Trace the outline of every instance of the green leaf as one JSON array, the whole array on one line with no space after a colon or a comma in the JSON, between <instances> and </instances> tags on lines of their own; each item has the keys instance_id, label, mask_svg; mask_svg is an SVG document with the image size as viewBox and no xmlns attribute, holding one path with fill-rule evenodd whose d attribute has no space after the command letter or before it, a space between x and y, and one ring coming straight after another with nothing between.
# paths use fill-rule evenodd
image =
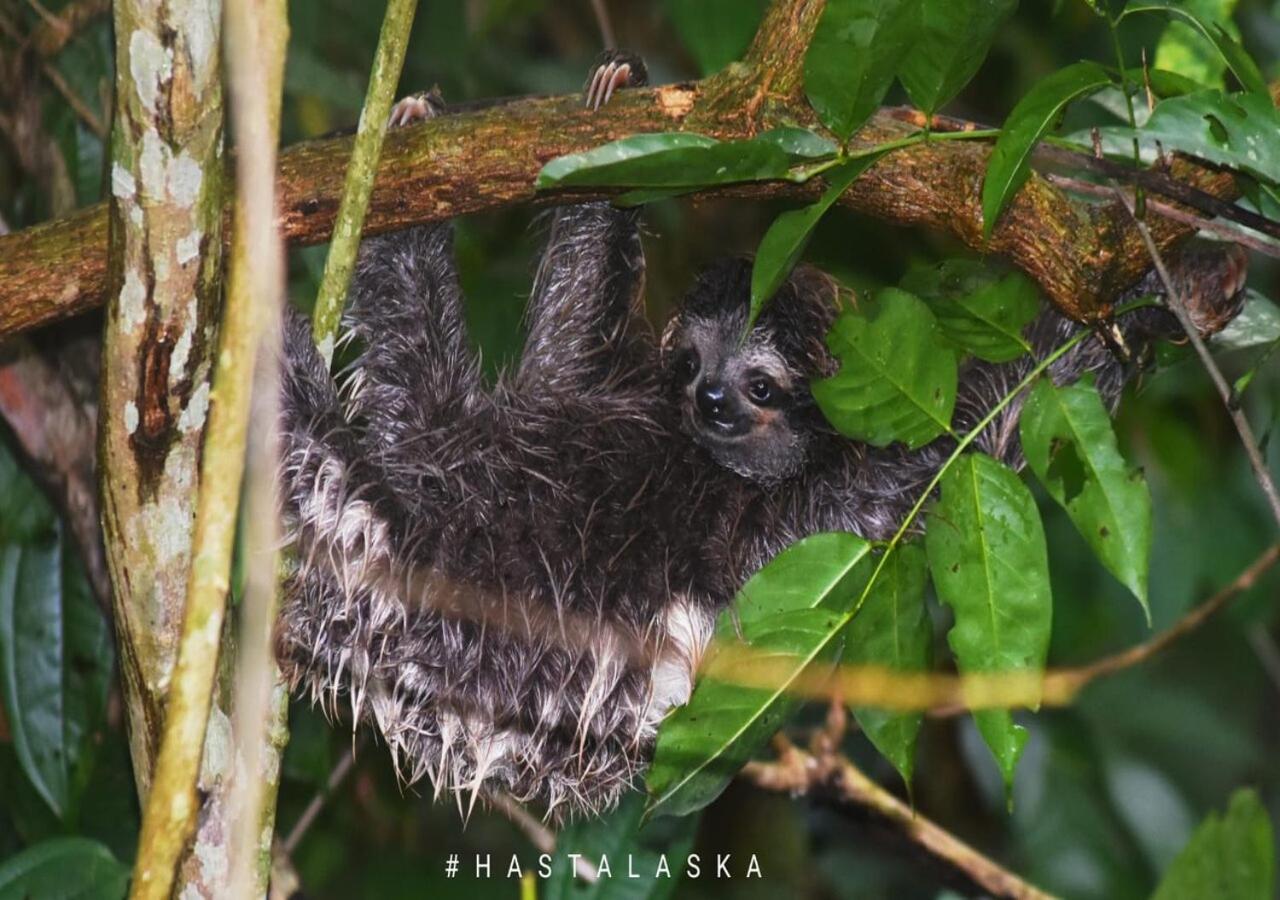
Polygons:
<instances>
[{"instance_id":1,"label":"green leaf","mask_svg":"<svg viewBox=\"0 0 1280 900\"><path fill-rule=\"evenodd\" d=\"M784 722L797 702L786 690L813 663L833 656L845 614L859 594L868 573L858 565L868 556L869 543L853 534L829 533L811 536L789 547L746 582L733 606L720 615L715 636L688 704L673 710L660 726L653 761L647 775L648 813L681 815L701 808L717 797L738 770ZM777 685L761 688L734 683L744 649L763 662L775 657L788 669Z\"/></svg>"},{"instance_id":2,"label":"green leaf","mask_svg":"<svg viewBox=\"0 0 1280 900\"><path fill-rule=\"evenodd\" d=\"M827 337L828 348L841 362L840 370L834 377L812 381L812 394L827 419L845 435L882 447L898 440L916 449L948 431L956 397L957 369L954 354L940 344L937 320L921 300L903 291L891 288L879 292L871 318L859 312L847 311L837 319Z\"/></svg>"},{"instance_id":3,"label":"green leaf","mask_svg":"<svg viewBox=\"0 0 1280 900\"><path fill-rule=\"evenodd\" d=\"M1254 790L1238 790L1232 797L1224 818L1212 813L1198 828L1165 873L1151 900L1273 900L1275 885L1275 853L1272 826L1267 812Z\"/></svg>"},{"instance_id":4,"label":"green leaf","mask_svg":"<svg viewBox=\"0 0 1280 900\"><path fill-rule=\"evenodd\" d=\"M922 0L920 37L912 51L905 56L898 70L899 77L914 104L930 115L953 99L978 71L1000 27L1017 8L1017 0Z\"/></svg>"},{"instance_id":5,"label":"green leaf","mask_svg":"<svg viewBox=\"0 0 1280 900\"><path fill-rule=\"evenodd\" d=\"M32 505L19 520L9 520L0 539L0 691L16 754L28 779L53 812L65 823L73 823L92 760L93 733L104 720L113 659L107 626L91 594L73 546L48 504L33 492L6 449L0 446L0 496L27 496Z\"/></svg>"},{"instance_id":6,"label":"green leaf","mask_svg":"<svg viewBox=\"0 0 1280 900\"><path fill-rule=\"evenodd\" d=\"M1178 20L1169 23L1158 41L1154 61L1156 67L1181 73L1205 86L1223 87L1226 62L1212 41L1206 38L1203 33L1188 23ZM1240 38L1239 32L1231 18L1238 0L1187 0L1187 9L1193 9L1200 19L1221 26L1237 43Z\"/></svg>"},{"instance_id":7,"label":"green leaf","mask_svg":"<svg viewBox=\"0 0 1280 900\"><path fill-rule=\"evenodd\" d=\"M1223 330L1211 339L1211 346L1216 350L1239 350L1269 344L1280 338L1280 307L1256 291L1251 289L1246 289L1244 302L1240 312Z\"/></svg>"},{"instance_id":8,"label":"green leaf","mask_svg":"<svg viewBox=\"0 0 1280 900\"><path fill-rule=\"evenodd\" d=\"M1211 163L1231 167L1273 184L1280 183L1280 113L1267 97L1244 93L1227 95L1209 90L1162 100L1156 106L1145 125L1135 130L1127 126L1110 126L1101 130L1103 136L1127 140L1136 136L1142 146L1152 151L1160 144L1165 151L1175 150L1198 157Z\"/></svg>"},{"instance_id":9,"label":"green leaf","mask_svg":"<svg viewBox=\"0 0 1280 900\"><path fill-rule=\"evenodd\" d=\"M1059 389L1046 377L1035 384L1020 415L1021 444L1029 466L1054 500L1064 507L1074 525L1104 565L1138 598L1150 624L1147 583L1152 534L1152 506L1149 490L1141 471L1129 467L1119 452L1107 411L1090 378Z\"/></svg>"},{"instance_id":10,"label":"green leaf","mask_svg":"<svg viewBox=\"0 0 1280 900\"><path fill-rule=\"evenodd\" d=\"M990 457L977 453L960 456L941 479L941 497L928 516L926 543L929 565L939 598L954 610L955 623L947 637L961 673L1012 673L1043 670L1048 652L1052 615L1046 544L1042 525L1034 499L1023 483L1008 467ZM1027 739L1026 730L1014 724L1008 710L990 709L973 714L980 731L996 759L1007 789L1011 790L1015 768Z\"/></svg>"},{"instance_id":11,"label":"green leaf","mask_svg":"<svg viewBox=\"0 0 1280 900\"><path fill-rule=\"evenodd\" d=\"M812 232L823 215L856 180L884 154L878 153L854 158L827 173L827 189L818 201L802 209L781 213L773 222L760 243L753 264L751 283L750 308L745 330L750 331L763 307L784 282L800 258Z\"/></svg>"},{"instance_id":12,"label":"green leaf","mask_svg":"<svg viewBox=\"0 0 1280 900\"><path fill-rule=\"evenodd\" d=\"M1269 98L1268 86L1257 64L1238 42L1223 27L1221 23L1193 8L1196 4L1175 2L1171 0L1136 0L1126 7L1119 18L1121 20L1135 13L1161 13L1184 22L1209 40L1240 83L1246 90L1262 98Z\"/></svg>"},{"instance_id":13,"label":"green leaf","mask_svg":"<svg viewBox=\"0 0 1280 900\"><path fill-rule=\"evenodd\" d=\"M39 898L43 900L117 900L125 896L130 874L129 868L115 859L107 848L95 841L77 837L68 837L48 840L30 847L0 864L0 898Z\"/></svg>"},{"instance_id":14,"label":"green leaf","mask_svg":"<svg viewBox=\"0 0 1280 900\"><path fill-rule=\"evenodd\" d=\"M663 5L682 41L696 60L703 76L710 75L742 57L758 27L766 4L765 0L665 0Z\"/></svg>"},{"instance_id":15,"label":"green leaf","mask_svg":"<svg viewBox=\"0 0 1280 900\"><path fill-rule=\"evenodd\" d=\"M919 0L828 0L804 60L804 84L809 100L824 124L842 140L846 140L875 112L891 84L898 64L911 49L919 30Z\"/></svg>"},{"instance_id":16,"label":"green leaf","mask_svg":"<svg viewBox=\"0 0 1280 900\"><path fill-rule=\"evenodd\" d=\"M1039 309L1039 293L1035 283L1020 272L1012 272L1002 276L985 263L966 259L952 259L935 266L916 268L901 281L901 287L923 298L935 315L944 336L958 348L990 362L1007 362L1032 351L1021 332L1035 317Z\"/></svg>"},{"instance_id":17,"label":"green leaf","mask_svg":"<svg viewBox=\"0 0 1280 900\"><path fill-rule=\"evenodd\" d=\"M1111 83L1111 78L1106 69L1096 63L1084 61L1073 64L1042 79L1021 99L1007 119L991 155L983 186L984 235L989 238L1005 205L1023 184L1028 176L1031 153L1039 140L1053 128L1066 107L1072 102L1097 91Z\"/></svg>"},{"instance_id":18,"label":"green leaf","mask_svg":"<svg viewBox=\"0 0 1280 900\"><path fill-rule=\"evenodd\" d=\"M758 135L754 140L776 145L790 156L793 161L819 159L833 157L839 152L839 148L828 139L808 129L790 126L785 126L768 130Z\"/></svg>"},{"instance_id":19,"label":"green leaf","mask_svg":"<svg viewBox=\"0 0 1280 900\"><path fill-rule=\"evenodd\" d=\"M860 609L846 628L844 659L850 663L880 666L899 672L924 672L930 665L933 633L924 598L927 575L925 552L916 544L900 544L890 554ZM909 787L913 776L917 738L923 719L922 714L897 712L869 707L854 707L853 713L863 731L875 747L895 767Z\"/></svg>"},{"instance_id":20,"label":"green leaf","mask_svg":"<svg viewBox=\"0 0 1280 900\"><path fill-rule=\"evenodd\" d=\"M751 140L720 142L703 135L682 132L652 133L631 136L581 153L559 157L546 164L538 176L536 188L587 186L616 186L646 189L641 202L697 188L737 182L789 178L792 165L835 150L834 146L820 137L799 129L781 129L767 132Z\"/></svg>"}]
</instances>

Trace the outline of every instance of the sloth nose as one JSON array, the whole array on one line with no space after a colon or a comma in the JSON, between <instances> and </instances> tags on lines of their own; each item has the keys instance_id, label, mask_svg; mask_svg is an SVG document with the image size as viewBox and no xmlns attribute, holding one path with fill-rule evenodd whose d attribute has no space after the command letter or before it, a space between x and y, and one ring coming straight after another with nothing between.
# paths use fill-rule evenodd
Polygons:
<instances>
[{"instance_id":1,"label":"sloth nose","mask_svg":"<svg viewBox=\"0 0 1280 900\"><path fill-rule=\"evenodd\" d=\"M697 388L695 398L698 410L705 419L719 423L724 423L727 419L727 403L724 388L718 384L704 381Z\"/></svg>"}]
</instances>

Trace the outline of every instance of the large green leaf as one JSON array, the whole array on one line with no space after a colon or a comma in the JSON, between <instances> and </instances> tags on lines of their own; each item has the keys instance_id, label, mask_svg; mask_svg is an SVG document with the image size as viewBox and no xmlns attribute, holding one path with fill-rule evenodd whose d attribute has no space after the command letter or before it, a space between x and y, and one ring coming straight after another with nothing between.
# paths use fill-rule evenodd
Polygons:
<instances>
[{"instance_id":1,"label":"large green leaf","mask_svg":"<svg viewBox=\"0 0 1280 900\"><path fill-rule=\"evenodd\" d=\"M897 74L915 106L931 114L954 98L978 71L1000 27L1017 7L1017 0L922 0L920 36L913 49L900 63Z\"/></svg>"},{"instance_id":2,"label":"large green leaf","mask_svg":"<svg viewBox=\"0 0 1280 900\"><path fill-rule=\"evenodd\" d=\"M663 6L674 24L681 39L698 63L703 75L713 74L743 55L758 27L766 4L765 0L664 0Z\"/></svg>"},{"instance_id":3,"label":"large green leaf","mask_svg":"<svg viewBox=\"0 0 1280 900\"><path fill-rule=\"evenodd\" d=\"M105 846L86 838L68 837L48 840L30 847L0 864L0 898L7 900L24 900L30 898L42 900L117 900L124 897L129 879L129 868L118 861Z\"/></svg>"},{"instance_id":4,"label":"large green leaf","mask_svg":"<svg viewBox=\"0 0 1280 900\"><path fill-rule=\"evenodd\" d=\"M1075 526L1106 567L1135 594L1150 622L1147 581L1152 534L1152 507L1150 494L1142 471L1128 466L1119 452L1109 416L1090 378L1059 389L1046 377L1034 386L1020 415L1021 444L1029 466L1052 497L1064 507Z\"/></svg>"},{"instance_id":5,"label":"large green leaf","mask_svg":"<svg viewBox=\"0 0 1280 900\"><path fill-rule=\"evenodd\" d=\"M1218 164L1234 168L1272 184L1280 184L1280 113L1268 97L1245 93L1225 94L1218 91L1207 90L1159 101L1145 125L1135 131L1127 126L1112 126L1102 130L1104 136L1127 139L1136 136L1142 146L1154 151L1158 143L1166 151L1175 150Z\"/></svg>"},{"instance_id":6,"label":"large green leaf","mask_svg":"<svg viewBox=\"0 0 1280 900\"><path fill-rule=\"evenodd\" d=\"M1196 830L1189 842L1165 873L1151 900L1273 900L1275 885L1275 849L1271 822L1265 808L1253 790L1241 790L1234 793L1224 818L1213 812Z\"/></svg>"},{"instance_id":7,"label":"large green leaf","mask_svg":"<svg viewBox=\"0 0 1280 900\"><path fill-rule=\"evenodd\" d=\"M1206 86L1223 87L1223 77L1226 67L1226 61L1212 40L1206 37L1201 29L1180 20L1169 22L1157 44L1154 60L1155 68L1178 72ZM1202 20L1220 26L1238 43L1240 37L1239 32L1231 18L1239 0L1187 0L1186 7Z\"/></svg>"},{"instance_id":8,"label":"large green leaf","mask_svg":"<svg viewBox=\"0 0 1280 900\"><path fill-rule=\"evenodd\" d=\"M1111 77L1105 68L1093 62L1082 61L1060 70L1039 81L1019 102L1007 118L990 158L983 186L982 204L985 236L990 236L1005 205L1028 177L1031 154L1039 140L1053 128L1067 106L1072 102L1097 91L1111 83Z\"/></svg>"},{"instance_id":9,"label":"large green leaf","mask_svg":"<svg viewBox=\"0 0 1280 900\"><path fill-rule=\"evenodd\" d=\"M1267 83L1257 64L1234 37L1224 29L1223 24L1197 7L1202 4L1167 0L1135 0L1127 5L1120 17L1122 19L1136 13L1160 13L1181 21L1197 31L1209 40L1244 88L1248 91L1264 98L1269 97Z\"/></svg>"},{"instance_id":10,"label":"large green leaf","mask_svg":"<svg viewBox=\"0 0 1280 900\"><path fill-rule=\"evenodd\" d=\"M850 663L878 666L901 672L922 672L928 669L931 657L933 630L925 605L927 566L924 550L915 544L902 544L891 551L860 609L846 628L843 659ZM869 707L855 707L853 712L861 728L875 747L897 770L908 785L912 780L917 739L923 719L921 713L905 713Z\"/></svg>"},{"instance_id":11,"label":"large green leaf","mask_svg":"<svg viewBox=\"0 0 1280 900\"><path fill-rule=\"evenodd\" d=\"M819 200L802 209L783 212L774 221L761 241L753 263L749 315L745 330L750 330L763 307L784 282L799 259L815 226L826 212L852 184L863 173L883 155L878 153L854 158L834 169L826 175L828 187Z\"/></svg>"},{"instance_id":12,"label":"large green leaf","mask_svg":"<svg viewBox=\"0 0 1280 900\"><path fill-rule=\"evenodd\" d=\"M868 573L859 565L868 557L869 543L853 534L829 533L812 536L792 545L752 577L742 589L733 607L722 614L698 681L688 703L669 714L659 730L654 757L646 778L650 813L686 814L704 806L717 797L731 778L781 725L797 703L787 690L812 663L833 657L846 613L860 593ZM762 664L775 661L783 668L777 684L764 687L740 685L744 652Z\"/></svg>"},{"instance_id":13,"label":"large green leaf","mask_svg":"<svg viewBox=\"0 0 1280 900\"><path fill-rule=\"evenodd\" d=\"M104 720L113 657L106 623L92 598L74 548L51 509L32 489L5 449L0 446L0 496L25 496L32 506L0 527L0 691L16 754L33 787L62 821L73 822L92 761L92 734Z\"/></svg>"},{"instance_id":14,"label":"large green leaf","mask_svg":"<svg viewBox=\"0 0 1280 900\"><path fill-rule=\"evenodd\" d=\"M1044 669L1053 618L1046 544L1038 509L1028 489L1008 467L990 457L977 453L961 456L941 478L941 497L928 516L926 546L930 569L939 598L954 610L955 624L947 636L961 673L1022 673ZM1008 710L990 709L974 713L981 734L994 754L1008 790L1027 737L1025 729L1015 725Z\"/></svg>"},{"instance_id":15,"label":"large green leaf","mask_svg":"<svg viewBox=\"0 0 1280 900\"><path fill-rule=\"evenodd\" d=\"M936 318L921 300L901 290L889 288L879 294L871 316L848 310L837 319L827 337L828 347L841 363L840 371L833 377L812 382L812 394L829 421L844 434L882 447L898 440L915 449L948 431L956 397L957 369L954 354L940 343Z\"/></svg>"},{"instance_id":16,"label":"large green leaf","mask_svg":"<svg viewBox=\"0 0 1280 900\"><path fill-rule=\"evenodd\" d=\"M804 60L804 83L809 100L824 124L844 141L875 112L892 82L896 68L910 50L919 32L919 0L828 0Z\"/></svg>"},{"instance_id":17,"label":"large green leaf","mask_svg":"<svg viewBox=\"0 0 1280 900\"><path fill-rule=\"evenodd\" d=\"M1039 309L1039 294L1036 285L1022 273L1012 272L1002 276L989 265L974 260L952 259L935 266L916 268L903 279L900 286L925 300L933 312L945 337L957 347L987 361L999 363L1010 361L1032 351L1021 332L1035 317Z\"/></svg>"}]
</instances>

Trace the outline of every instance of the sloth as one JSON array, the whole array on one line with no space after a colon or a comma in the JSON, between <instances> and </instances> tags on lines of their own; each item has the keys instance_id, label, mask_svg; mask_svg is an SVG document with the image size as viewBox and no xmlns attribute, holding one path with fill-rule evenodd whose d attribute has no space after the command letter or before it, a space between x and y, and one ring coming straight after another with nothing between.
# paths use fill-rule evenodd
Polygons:
<instances>
[{"instance_id":1,"label":"sloth","mask_svg":"<svg viewBox=\"0 0 1280 900\"><path fill-rule=\"evenodd\" d=\"M526 340L520 361L487 387L467 333L448 223L416 227L363 241L343 323L355 357L335 381L312 344L306 321L295 315L286 325L282 388L282 504L296 550L277 635L279 660L293 687L334 715L370 724L388 747L403 781L425 779L463 804L495 790L541 807L549 819L600 812L616 802L648 760L662 716L687 699L714 621L748 577L793 541L819 532L848 531L876 541L890 537L955 444L948 436L919 449L877 448L843 437L825 422L806 385L838 369L823 340L838 311L836 283L813 268L797 267L745 337L752 261L726 258L703 272L658 338L643 317L644 265L637 212L592 201L560 207L553 215L526 312ZM1183 295L1204 332L1215 330L1234 314L1244 278L1240 255L1196 251L1180 255L1174 268ZM971 362L962 370L954 422L957 434L972 428L1036 363L1028 357L1004 365ZM1112 341L1089 338L1055 363L1050 374L1062 384L1088 373L1112 406L1130 370ZM587 105L598 108L617 89L644 83L643 65L634 57L609 53L587 83ZM1120 318L1113 331L1132 352L1174 331L1167 312L1143 309ZM1015 401L982 432L976 448L1019 467ZM1080 327L1047 310L1026 329L1035 357L1042 358ZM438 99L417 97L397 107L397 124L440 113ZM1157 293L1153 275L1130 294Z\"/></svg>"}]
</instances>

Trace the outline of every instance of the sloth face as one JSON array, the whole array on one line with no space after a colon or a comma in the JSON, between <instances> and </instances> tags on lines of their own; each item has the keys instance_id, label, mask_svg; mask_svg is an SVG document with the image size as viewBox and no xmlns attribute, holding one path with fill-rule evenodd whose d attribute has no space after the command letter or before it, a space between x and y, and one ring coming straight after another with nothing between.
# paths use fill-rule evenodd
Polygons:
<instances>
[{"instance_id":1,"label":"sloth face","mask_svg":"<svg viewBox=\"0 0 1280 900\"><path fill-rule=\"evenodd\" d=\"M757 327L744 341L740 340L742 324L741 316L711 319L691 317L681 323L668 357L673 394L680 407L682 426L721 465L751 479L764 482L777 481L797 471L803 463L807 434L796 413L811 403L805 382L773 345L769 328Z\"/></svg>"},{"instance_id":2,"label":"sloth face","mask_svg":"<svg viewBox=\"0 0 1280 900\"><path fill-rule=\"evenodd\" d=\"M662 348L671 397L679 409L683 429L721 465L759 483L777 482L797 473L804 464L810 437L825 425L808 389L809 378L831 374L836 364L826 350L824 338L836 311L834 282L817 271L800 266L790 277L756 321L752 331L743 338L750 297L751 260L740 258L723 260L701 274L663 335Z\"/></svg>"}]
</instances>

